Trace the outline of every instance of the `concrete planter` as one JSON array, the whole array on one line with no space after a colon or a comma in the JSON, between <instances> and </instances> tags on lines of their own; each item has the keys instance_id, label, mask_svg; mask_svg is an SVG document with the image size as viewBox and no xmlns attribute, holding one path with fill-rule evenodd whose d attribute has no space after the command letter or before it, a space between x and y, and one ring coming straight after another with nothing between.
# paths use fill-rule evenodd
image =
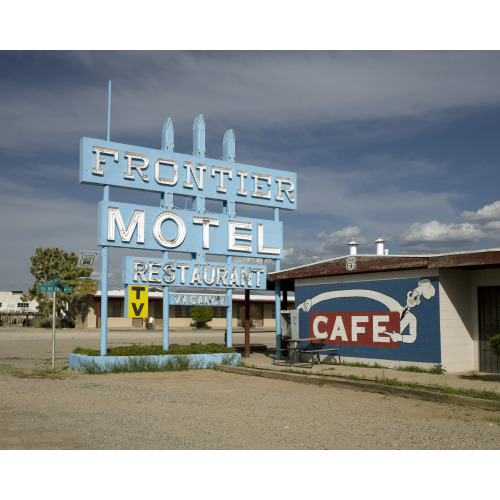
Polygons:
<instances>
[{"instance_id":1,"label":"concrete planter","mask_svg":"<svg viewBox=\"0 0 500 500\"><path fill-rule=\"evenodd\" d=\"M69 368L76 370L94 372L131 371L149 371L211 368L218 364L223 364L237 366L241 361L241 353L233 353L198 354L176 355L167 355L161 356L157 355L143 356L90 356L73 353L69 355Z\"/></svg>"}]
</instances>

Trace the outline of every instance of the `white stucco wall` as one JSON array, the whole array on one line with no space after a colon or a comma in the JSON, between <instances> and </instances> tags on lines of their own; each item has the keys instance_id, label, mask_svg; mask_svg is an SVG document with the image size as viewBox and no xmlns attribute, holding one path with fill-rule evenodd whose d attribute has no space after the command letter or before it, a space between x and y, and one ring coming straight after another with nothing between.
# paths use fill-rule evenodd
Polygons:
<instances>
[{"instance_id":1,"label":"white stucco wall","mask_svg":"<svg viewBox=\"0 0 500 500\"><path fill-rule=\"evenodd\" d=\"M448 372L470 371L478 369L477 342L477 293L471 282L473 271L446 269L442 269L439 274L440 318L441 344L442 364Z\"/></svg>"}]
</instances>

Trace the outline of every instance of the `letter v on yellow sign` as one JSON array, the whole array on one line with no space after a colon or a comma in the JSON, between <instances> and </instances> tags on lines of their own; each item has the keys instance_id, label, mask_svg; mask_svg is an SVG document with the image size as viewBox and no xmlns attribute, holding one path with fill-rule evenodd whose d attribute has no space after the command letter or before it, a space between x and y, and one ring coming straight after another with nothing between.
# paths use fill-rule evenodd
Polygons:
<instances>
[{"instance_id":1,"label":"letter v on yellow sign","mask_svg":"<svg viewBox=\"0 0 500 500\"><path fill-rule=\"evenodd\" d=\"M127 294L128 298L127 303L127 317L136 318L144 318L148 317L148 286L144 285L129 285L127 288Z\"/></svg>"}]
</instances>

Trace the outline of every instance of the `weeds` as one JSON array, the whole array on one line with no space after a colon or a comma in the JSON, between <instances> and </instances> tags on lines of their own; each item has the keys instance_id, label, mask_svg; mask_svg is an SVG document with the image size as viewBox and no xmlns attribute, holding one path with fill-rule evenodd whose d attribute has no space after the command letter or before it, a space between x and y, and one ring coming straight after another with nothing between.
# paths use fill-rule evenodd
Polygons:
<instances>
[{"instance_id":1,"label":"weeds","mask_svg":"<svg viewBox=\"0 0 500 500\"><path fill-rule=\"evenodd\" d=\"M435 364L433 367L428 369L413 365L403 366L397 367L393 369L400 371L420 373L438 374L442 374L446 373L446 369L440 364Z\"/></svg>"},{"instance_id":2,"label":"weeds","mask_svg":"<svg viewBox=\"0 0 500 500\"><path fill-rule=\"evenodd\" d=\"M191 360L186 356L177 356L166 360L165 363L159 364L156 360L145 357L133 357L125 359L121 362L116 364L109 370L104 368L95 360L91 360L85 364L85 371L89 374L115 373L136 372L145 372L184 371L191 369L198 369L200 364Z\"/></svg>"},{"instance_id":3,"label":"weeds","mask_svg":"<svg viewBox=\"0 0 500 500\"><path fill-rule=\"evenodd\" d=\"M17 367L7 364L2 364L0 367L0 374L5 374L13 376L17 378L45 379L58 379L69 376L67 372L57 371L53 371L49 368L28 370Z\"/></svg>"}]
</instances>

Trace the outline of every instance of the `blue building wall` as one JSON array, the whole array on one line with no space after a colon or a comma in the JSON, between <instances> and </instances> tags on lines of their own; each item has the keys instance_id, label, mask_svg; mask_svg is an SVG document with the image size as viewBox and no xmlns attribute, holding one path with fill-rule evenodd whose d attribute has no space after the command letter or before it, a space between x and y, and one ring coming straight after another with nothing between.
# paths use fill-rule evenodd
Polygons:
<instances>
[{"instance_id":1,"label":"blue building wall","mask_svg":"<svg viewBox=\"0 0 500 500\"><path fill-rule=\"evenodd\" d=\"M425 363L441 363L440 315L439 310L439 277L420 278L413 278L313 285L295 285L296 307L299 311L299 324L300 338L315 337L322 338L324 343L340 346L342 357L350 357Z\"/></svg>"}]
</instances>

